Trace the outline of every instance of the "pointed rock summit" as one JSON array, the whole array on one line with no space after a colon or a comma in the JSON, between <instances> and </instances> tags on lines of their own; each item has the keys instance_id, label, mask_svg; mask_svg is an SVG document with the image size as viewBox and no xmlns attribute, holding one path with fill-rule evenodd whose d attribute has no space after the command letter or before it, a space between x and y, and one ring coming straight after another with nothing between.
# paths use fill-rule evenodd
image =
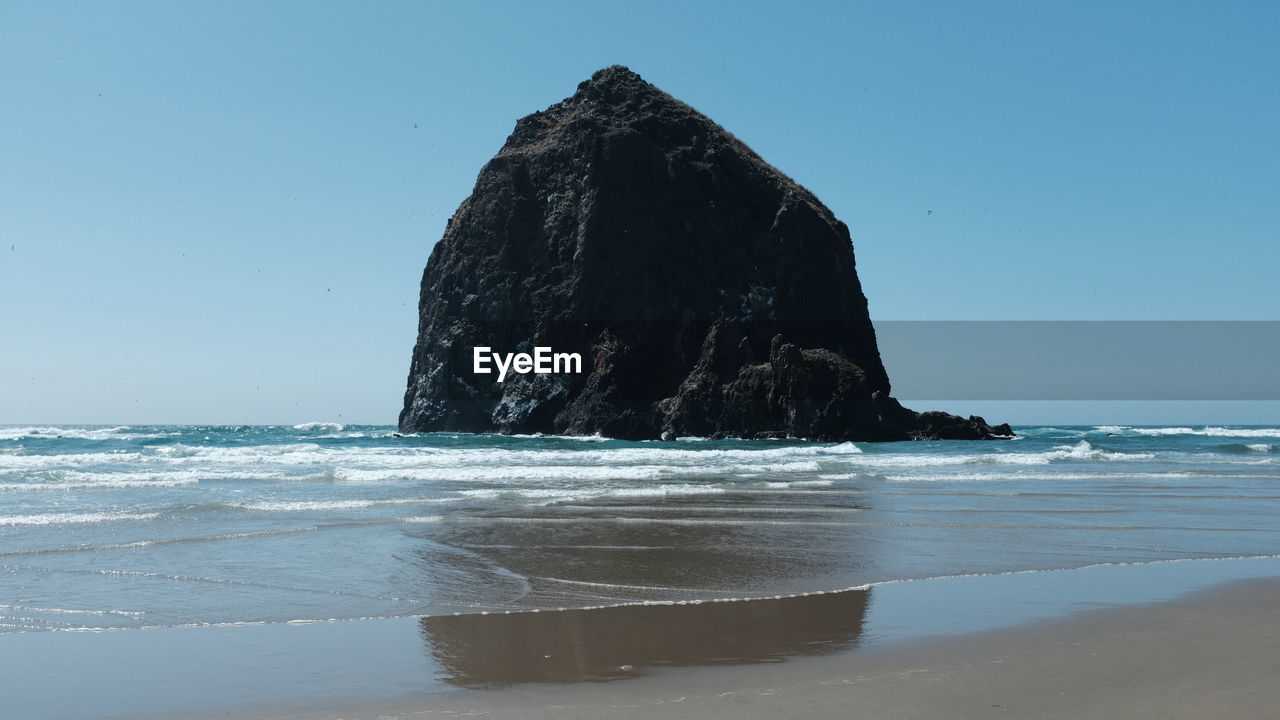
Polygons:
<instances>
[{"instance_id":1,"label":"pointed rock summit","mask_svg":"<svg viewBox=\"0 0 1280 720\"><path fill-rule=\"evenodd\" d=\"M796 437L826 440L895 440L929 438L984 438L1012 434L1007 425L992 428L980 418L912 412L892 398L856 269L849 231L816 197L770 165L719 125L621 66L599 70L566 100L519 120L504 146L480 171L474 190L454 214L430 256L421 285L418 333L399 425L403 432L446 431L590 435L635 439L678 437ZM569 361L536 373L516 358L501 381L496 359L478 372L477 353L536 355L537 350L581 358L580 372Z\"/></svg>"}]
</instances>

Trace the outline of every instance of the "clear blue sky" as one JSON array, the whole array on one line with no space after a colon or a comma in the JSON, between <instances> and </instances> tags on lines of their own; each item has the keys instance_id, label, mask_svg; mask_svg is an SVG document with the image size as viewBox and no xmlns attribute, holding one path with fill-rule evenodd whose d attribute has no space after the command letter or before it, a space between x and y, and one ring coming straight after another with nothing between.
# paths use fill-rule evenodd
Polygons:
<instances>
[{"instance_id":1,"label":"clear blue sky","mask_svg":"<svg viewBox=\"0 0 1280 720\"><path fill-rule=\"evenodd\" d=\"M415 333L418 281L431 247L483 164L502 144L517 118L562 99L596 69L619 62L714 118L820 197L849 225L874 319L1277 319L1280 258L1280 4L1272 2L887 2L865 3L503 3L9 2L0 12L0 423L287 422L395 422Z\"/></svg>"}]
</instances>

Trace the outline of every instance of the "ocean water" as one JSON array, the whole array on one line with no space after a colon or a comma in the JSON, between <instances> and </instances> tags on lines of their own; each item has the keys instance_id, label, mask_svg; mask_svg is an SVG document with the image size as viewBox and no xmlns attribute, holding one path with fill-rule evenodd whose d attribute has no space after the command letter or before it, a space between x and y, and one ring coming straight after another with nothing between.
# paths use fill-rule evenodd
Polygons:
<instances>
[{"instance_id":1,"label":"ocean water","mask_svg":"<svg viewBox=\"0 0 1280 720\"><path fill-rule=\"evenodd\" d=\"M458 434L395 435L392 428L311 423L289 427L122 426L0 427L0 634L334 621L790 595L913 579L1207 558L1259 558L1280 555L1280 427L1030 427L1012 441L818 444L796 441L625 442L595 438L474 436Z\"/></svg>"}]
</instances>

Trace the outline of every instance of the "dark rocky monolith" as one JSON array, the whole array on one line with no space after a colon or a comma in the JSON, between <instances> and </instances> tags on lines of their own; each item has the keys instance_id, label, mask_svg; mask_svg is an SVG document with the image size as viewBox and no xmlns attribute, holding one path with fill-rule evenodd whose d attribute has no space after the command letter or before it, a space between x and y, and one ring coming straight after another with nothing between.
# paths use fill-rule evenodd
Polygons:
<instances>
[{"instance_id":1,"label":"dark rocky monolith","mask_svg":"<svg viewBox=\"0 0 1280 720\"><path fill-rule=\"evenodd\" d=\"M399 424L403 432L447 431L592 435L637 439L683 436L794 437L829 440L980 439L1012 434L1007 424L993 428L980 418L912 412L893 400L856 270L849 231L816 197L768 164L721 126L617 65L598 72L566 100L520 120L500 152L482 168L471 196L456 211L428 262L421 286L418 335ZM531 352L537 345L582 356L581 374L483 374L473 373L473 347L488 347L499 353Z\"/></svg>"}]
</instances>

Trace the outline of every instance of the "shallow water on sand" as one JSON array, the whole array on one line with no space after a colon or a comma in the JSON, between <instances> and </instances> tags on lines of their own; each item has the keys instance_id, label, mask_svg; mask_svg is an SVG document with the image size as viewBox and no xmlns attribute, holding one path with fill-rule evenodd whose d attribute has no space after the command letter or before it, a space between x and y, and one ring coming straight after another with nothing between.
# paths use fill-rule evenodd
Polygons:
<instances>
[{"instance_id":1,"label":"shallow water on sand","mask_svg":"<svg viewBox=\"0 0 1280 720\"><path fill-rule=\"evenodd\" d=\"M795 441L698 441L640 443L584 438L429 435L396 437L392 428L313 423L291 427L3 427L0 436L0 632L142 628L437 615L467 612L590 607L640 601L707 600L827 591L903 579L1189 558L1264 556L1280 553L1280 427L1103 427L1021 428L1013 441L821 445Z\"/></svg>"},{"instance_id":2,"label":"shallow water on sand","mask_svg":"<svg viewBox=\"0 0 1280 720\"><path fill-rule=\"evenodd\" d=\"M1229 581L1280 576L1280 557L1162 562L902 581L838 592L765 599L630 605L581 610L504 612L296 624L279 623L116 631L11 633L0 637L0 675L7 682L0 700L0 716L39 720L199 718L372 717L391 719L468 713L458 691L520 690L510 705L555 718L556 684L650 679L646 693L662 695L674 679L699 687L699 668L796 661L790 676L827 676L822 656L901 649L905 640L926 643L937 637L1005 628L1078 611L1168 600ZM629 702L631 685L623 682L607 695L611 702ZM68 678L73 678L74 692L66 692Z\"/></svg>"}]
</instances>

